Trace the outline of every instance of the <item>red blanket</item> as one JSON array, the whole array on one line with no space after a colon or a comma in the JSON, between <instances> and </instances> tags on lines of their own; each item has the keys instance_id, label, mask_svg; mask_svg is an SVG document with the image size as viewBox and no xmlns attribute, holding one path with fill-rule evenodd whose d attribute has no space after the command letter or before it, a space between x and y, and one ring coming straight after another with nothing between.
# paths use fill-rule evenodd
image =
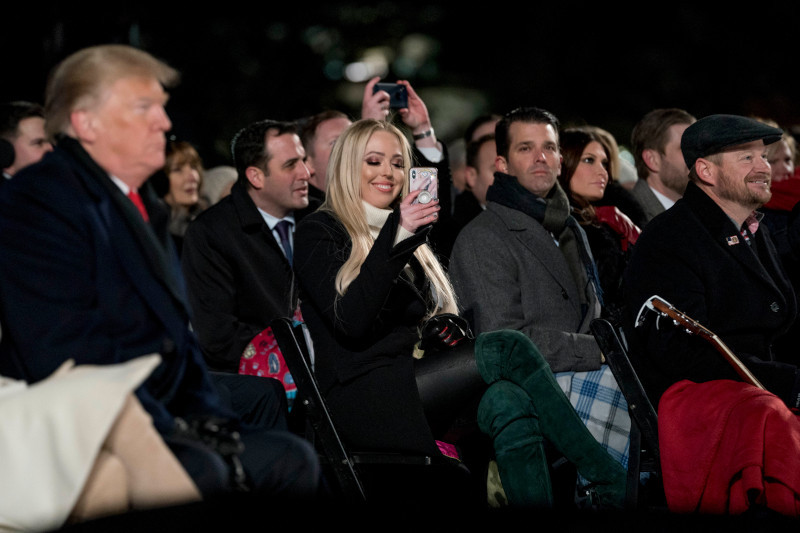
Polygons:
<instances>
[{"instance_id":1,"label":"red blanket","mask_svg":"<svg viewBox=\"0 0 800 533\"><path fill-rule=\"evenodd\" d=\"M771 187L772 196L770 200L764 207L777 210L790 211L800 199L800 176L796 172L795 176L789 179L777 182L772 182Z\"/></svg>"},{"instance_id":2,"label":"red blanket","mask_svg":"<svg viewBox=\"0 0 800 533\"><path fill-rule=\"evenodd\" d=\"M664 487L668 506L671 511L683 513L740 514L753 505L763 506L785 515L798 516L800 509L800 420L782 401L773 394L739 382L720 380L704 383L682 381L672 386L659 401L659 435Z\"/></svg>"}]
</instances>

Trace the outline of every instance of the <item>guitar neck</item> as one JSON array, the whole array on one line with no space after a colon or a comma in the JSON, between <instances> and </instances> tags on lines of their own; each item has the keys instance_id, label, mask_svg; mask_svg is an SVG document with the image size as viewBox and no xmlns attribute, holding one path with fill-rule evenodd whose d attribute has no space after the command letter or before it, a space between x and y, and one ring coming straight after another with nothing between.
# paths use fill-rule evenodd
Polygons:
<instances>
[{"instance_id":1,"label":"guitar neck","mask_svg":"<svg viewBox=\"0 0 800 533\"><path fill-rule=\"evenodd\" d=\"M748 383L763 390L766 389L753 374L717 335L687 315L661 299L653 298L651 302L653 307L664 316L673 320L677 324L682 326L690 333L697 335L711 343L715 348L734 368L738 375Z\"/></svg>"}]
</instances>

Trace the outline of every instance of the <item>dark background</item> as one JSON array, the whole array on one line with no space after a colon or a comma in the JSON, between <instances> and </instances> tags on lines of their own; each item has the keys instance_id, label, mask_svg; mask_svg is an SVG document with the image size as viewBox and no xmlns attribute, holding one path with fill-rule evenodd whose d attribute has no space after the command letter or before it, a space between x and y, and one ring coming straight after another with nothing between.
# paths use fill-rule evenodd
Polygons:
<instances>
[{"instance_id":1,"label":"dark background","mask_svg":"<svg viewBox=\"0 0 800 533\"><path fill-rule=\"evenodd\" d=\"M504 112L519 105L537 105L553 111L565 123L591 123L611 131L622 146L627 144L633 123L654 107L681 107L699 117L711 113L750 114L772 119L788 129L800 123L796 58L798 7L789 2L761 2L738 7L720 3L716 9L690 4L660 2L646 3L511 2L499 1L473 4L440 2L342 2L319 5L298 2L239 4L235 2L208 4L140 4L136 7L80 7L66 3L38 3L6 9L2 22L2 100L21 99L42 101L47 73L61 58L84 46L102 43L131 43L168 62L182 73L182 83L174 89L168 107L176 136L191 141L199 148L207 166L229 163L228 143L235 131L249 122L263 118L293 119L327 108L340 108L357 118L364 84L344 80L341 69L375 46L389 51L385 81L408 79L427 104L439 137L448 142L459 136L471 118L486 112Z\"/></svg>"}]
</instances>

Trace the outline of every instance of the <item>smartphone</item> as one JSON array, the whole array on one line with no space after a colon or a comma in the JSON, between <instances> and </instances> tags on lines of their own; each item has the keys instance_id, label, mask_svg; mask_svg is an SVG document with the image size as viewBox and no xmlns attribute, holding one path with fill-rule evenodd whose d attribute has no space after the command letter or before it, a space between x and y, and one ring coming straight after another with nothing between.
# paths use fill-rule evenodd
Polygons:
<instances>
[{"instance_id":1,"label":"smartphone","mask_svg":"<svg viewBox=\"0 0 800 533\"><path fill-rule=\"evenodd\" d=\"M433 200L438 198L438 169L431 167L414 167L410 169L410 191L421 189L421 191L415 199L413 203L427 204Z\"/></svg>"},{"instance_id":2,"label":"smartphone","mask_svg":"<svg viewBox=\"0 0 800 533\"><path fill-rule=\"evenodd\" d=\"M401 84L391 83L376 83L373 88L373 93L380 91L384 91L388 93L390 97L390 101L389 102L390 108L397 109L408 108L408 95L406 86Z\"/></svg>"}]
</instances>

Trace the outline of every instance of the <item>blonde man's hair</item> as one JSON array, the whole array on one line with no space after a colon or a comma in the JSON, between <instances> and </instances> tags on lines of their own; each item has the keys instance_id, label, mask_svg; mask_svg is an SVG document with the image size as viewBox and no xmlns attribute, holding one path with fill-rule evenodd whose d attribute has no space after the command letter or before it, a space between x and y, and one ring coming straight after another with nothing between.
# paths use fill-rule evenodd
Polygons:
<instances>
[{"instance_id":1,"label":"blonde man's hair","mask_svg":"<svg viewBox=\"0 0 800 533\"><path fill-rule=\"evenodd\" d=\"M361 180L363 159L368 141L376 131L386 131L397 137L402 147L405 177L411 168L412 154L408 141L399 129L387 122L370 119L363 119L355 122L342 133L335 143L331 153L327 170L326 199L320 209L330 212L339 220L351 238L352 248L350 255L336 275L336 290L339 295L344 295L350 284L357 276L374 242L368 226L361 196ZM442 266L428 245L423 243L414 253L430 282L437 301L429 311L428 317L443 312L457 313L456 298L451 284ZM408 180L404 180L398 201L407 195L409 189Z\"/></svg>"},{"instance_id":2,"label":"blonde man's hair","mask_svg":"<svg viewBox=\"0 0 800 533\"><path fill-rule=\"evenodd\" d=\"M110 44L85 48L74 53L63 60L49 76L45 94L46 134L52 141L57 134L65 134L69 132L71 114L74 110L91 108L101 100L107 87L122 78L135 77L155 78L165 87L174 86L180 79L177 71L148 53L128 45Z\"/></svg>"}]
</instances>

